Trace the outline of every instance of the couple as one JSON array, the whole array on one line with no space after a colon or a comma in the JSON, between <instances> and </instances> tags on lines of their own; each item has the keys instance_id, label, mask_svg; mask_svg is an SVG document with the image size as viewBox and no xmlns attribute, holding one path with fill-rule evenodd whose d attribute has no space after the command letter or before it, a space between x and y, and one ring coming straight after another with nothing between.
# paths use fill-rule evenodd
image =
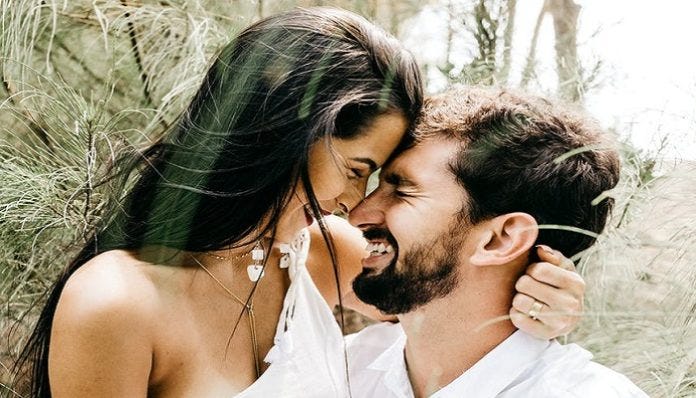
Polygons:
<instances>
[{"instance_id":1,"label":"couple","mask_svg":"<svg viewBox=\"0 0 696 398\"><path fill-rule=\"evenodd\" d=\"M571 225L593 233L601 233L612 206L611 199L592 204L597 197L617 184L619 177L619 159L595 124L540 98L491 89L462 88L428 99L415 129L416 143L389 161L381 170L379 187L350 213L350 223L361 229L372 250L352 286L357 297L388 314L398 314L399 324L379 323L347 337L352 390L355 397L405 398L412 397L647 397L643 392L622 375L591 361L592 355L576 345L538 339L518 329L505 317L512 302L511 317L527 320L554 316L544 302L549 296L540 288L538 300L514 292L550 277L540 268L526 266L532 256L556 263L563 260L549 245L561 249L565 255L574 255L594 244L594 237L560 229L540 229L540 225Z\"/></svg>"},{"instance_id":2,"label":"couple","mask_svg":"<svg viewBox=\"0 0 696 398\"><path fill-rule=\"evenodd\" d=\"M584 286L577 274L556 266L567 260L558 252L527 258L533 232L510 234L532 225L531 217L518 214L489 231L491 244L467 242L474 234L466 222L487 225L507 211L493 206L511 198L487 177L496 177L505 164L477 165L486 152L474 151L452 164L474 177L461 183L487 193L477 205L477 218L465 213L434 219L449 208L460 209L464 193L456 190L438 193L440 206L432 209L413 208L409 217L386 217L383 223L359 220L390 187L395 187L393 209L407 210L395 203L433 203L397 172L398 158L391 163L381 188L353 214L355 224L367 231L377 255L360 266L366 243L359 231L329 213L337 210L348 212L362 201L369 175L383 165L396 150L413 147L415 119L422 113L423 89L417 64L398 42L359 16L336 8L298 9L264 19L247 28L217 55L194 99L175 127L143 151L125 156L114 166L113 184L122 184L123 194L48 294L45 306L17 364L17 373L28 375L30 396L53 397L219 397L340 397L348 394L348 376L361 379L352 363L365 358L356 337L348 353L330 308L342 303L378 320L414 308L441 302L468 284L460 280L485 271L517 282L518 295L492 309L483 293L470 299L493 314L511 313L513 325L538 338L549 339L570 331L578 320L572 316L552 316L580 311ZM451 248L469 248L484 245L479 268L462 269ZM518 244L515 268L495 267L497 245ZM406 255L403 264L425 264L419 257L448 255L406 273L401 261L380 271L390 252ZM512 333L512 325L504 321L482 329L488 346ZM460 241L438 239L443 228L466 226L469 231ZM448 327L464 336L472 335L470 325L453 318ZM491 294L512 296L512 288L483 284ZM573 253L565 238L549 241L554 248ZM400 307L381 295L390 292L406 300ZM432 378L421 371L415 383L417 391ZM453 371L445 368L435 387L448 383ZM448 347L438 343L445 335L433 330L432 347ZM470 346L455 353L475 361ZM524 127L526 118L510 118L511 123ZM432 223L414 224L424 217L432 218ZM574 226L583 219L561 219ZM383 278L388 289L375 288ZM406 293L409 284L418 290Z\"/></svg>"}]
</instances>

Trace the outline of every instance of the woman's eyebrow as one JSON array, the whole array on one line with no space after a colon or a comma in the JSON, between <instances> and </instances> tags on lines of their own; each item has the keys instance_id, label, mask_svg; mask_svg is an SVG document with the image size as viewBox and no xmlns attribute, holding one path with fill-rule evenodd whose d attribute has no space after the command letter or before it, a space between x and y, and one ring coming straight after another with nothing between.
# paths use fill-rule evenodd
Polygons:
<instances>
[{"instance_id":1,"label":"woman's eyebrow","mask_svg":"<svg viewBox=\"0 0 696 398\"><path fill-rule=\"evenodd\" d=\"M368 166L371 172L375 171L378 167L375 161L369 158L358 157L354 157L349 159L351 159L351 160L362 163Z\"/></svg>"}]
</instances>

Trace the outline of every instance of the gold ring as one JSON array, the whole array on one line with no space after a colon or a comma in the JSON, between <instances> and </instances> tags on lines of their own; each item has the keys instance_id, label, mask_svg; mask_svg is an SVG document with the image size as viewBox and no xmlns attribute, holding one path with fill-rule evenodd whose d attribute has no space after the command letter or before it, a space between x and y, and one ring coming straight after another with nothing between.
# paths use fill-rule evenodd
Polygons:
<instances>
[{"instance_id":1,"label":"gold ring","mask_svg":"<svg viewBox=\"0 0 696 398\"><path fill-rule=\"evenodd\" d=\"M533 319L531 320L537 320L537 318L539 314L543 307L543 303L539 302L540 301L535 300L527 314Z\"/></svg>"}]
</instances>

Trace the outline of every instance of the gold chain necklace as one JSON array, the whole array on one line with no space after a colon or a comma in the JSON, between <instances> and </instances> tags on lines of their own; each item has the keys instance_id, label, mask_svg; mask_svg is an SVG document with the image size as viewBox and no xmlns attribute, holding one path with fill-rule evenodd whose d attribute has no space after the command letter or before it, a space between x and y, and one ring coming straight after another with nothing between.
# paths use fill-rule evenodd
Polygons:
<instances>
[{"instance_id":1,"label":"gold chain necklace","mask_svg":"<svg viewBox=\"0 0 696 398\"><path fill-rule=\"evenodd\" d=\"M233 260L237 261L242 259L250 255L253 249L253 248L248 251L239 255L224 257L226 256L221 256L207 252L202 253L205 255L222 261Z\"/></svg>"},{"instance_id":2,"label":"gold chain necklace","mask_svg":"<svg viewBox=\"0 0 696 398\"><path fill-rule=\"evenodd\" d=\"M229 256L227 257L205 252L203 254L221 261L230 261L228 260L238 261L250 255L252 256L252 264L247 265L247 274L251 282L256 282L264 276L264 268L265 250L262 242L259 239L254 246L248 251L235 256Z\"/></svg>"},{"instance_id":3,"label":"gold chain necklace","mask_svg":"<svg viewBox=\"0 0 696 398\"><path fill-rule=\"evenodd\" d=\"M228 294L236 301L244 307L244 311L246 311L249 323L254 359L257 380L261 376L260 367L256 326L255 316L253 308L253 298L252 296L248 303L242 300L227 287L206 267L197 259L193 256L190 256L214 281Z\"/></svg>"}]
</instances>

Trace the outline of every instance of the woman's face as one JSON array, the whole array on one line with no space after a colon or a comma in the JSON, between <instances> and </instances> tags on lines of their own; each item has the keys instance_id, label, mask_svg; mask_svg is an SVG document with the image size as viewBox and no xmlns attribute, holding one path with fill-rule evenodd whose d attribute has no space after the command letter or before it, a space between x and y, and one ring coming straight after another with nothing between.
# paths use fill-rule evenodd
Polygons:
<instances>
[{"instance_id":1,"label":"woman's face","mask_svg":"<svg viewBox=\"0 0 696 398\"><path fill-rule=\"evenodd\" d=\"M368 177L386 161L402 139L408 126L408 120L401 113L393 112L379 115L356 137L348 139L326 138L316 142L309 150L309 176L316 197L324 214L329 214L339 209L347 213L364 198ZM301 229L314 222L311 216L305 209L305 205L309 202L301 183L278 224L277 237L280 241L290 241Z\"/></svg>"}]
</instances>

